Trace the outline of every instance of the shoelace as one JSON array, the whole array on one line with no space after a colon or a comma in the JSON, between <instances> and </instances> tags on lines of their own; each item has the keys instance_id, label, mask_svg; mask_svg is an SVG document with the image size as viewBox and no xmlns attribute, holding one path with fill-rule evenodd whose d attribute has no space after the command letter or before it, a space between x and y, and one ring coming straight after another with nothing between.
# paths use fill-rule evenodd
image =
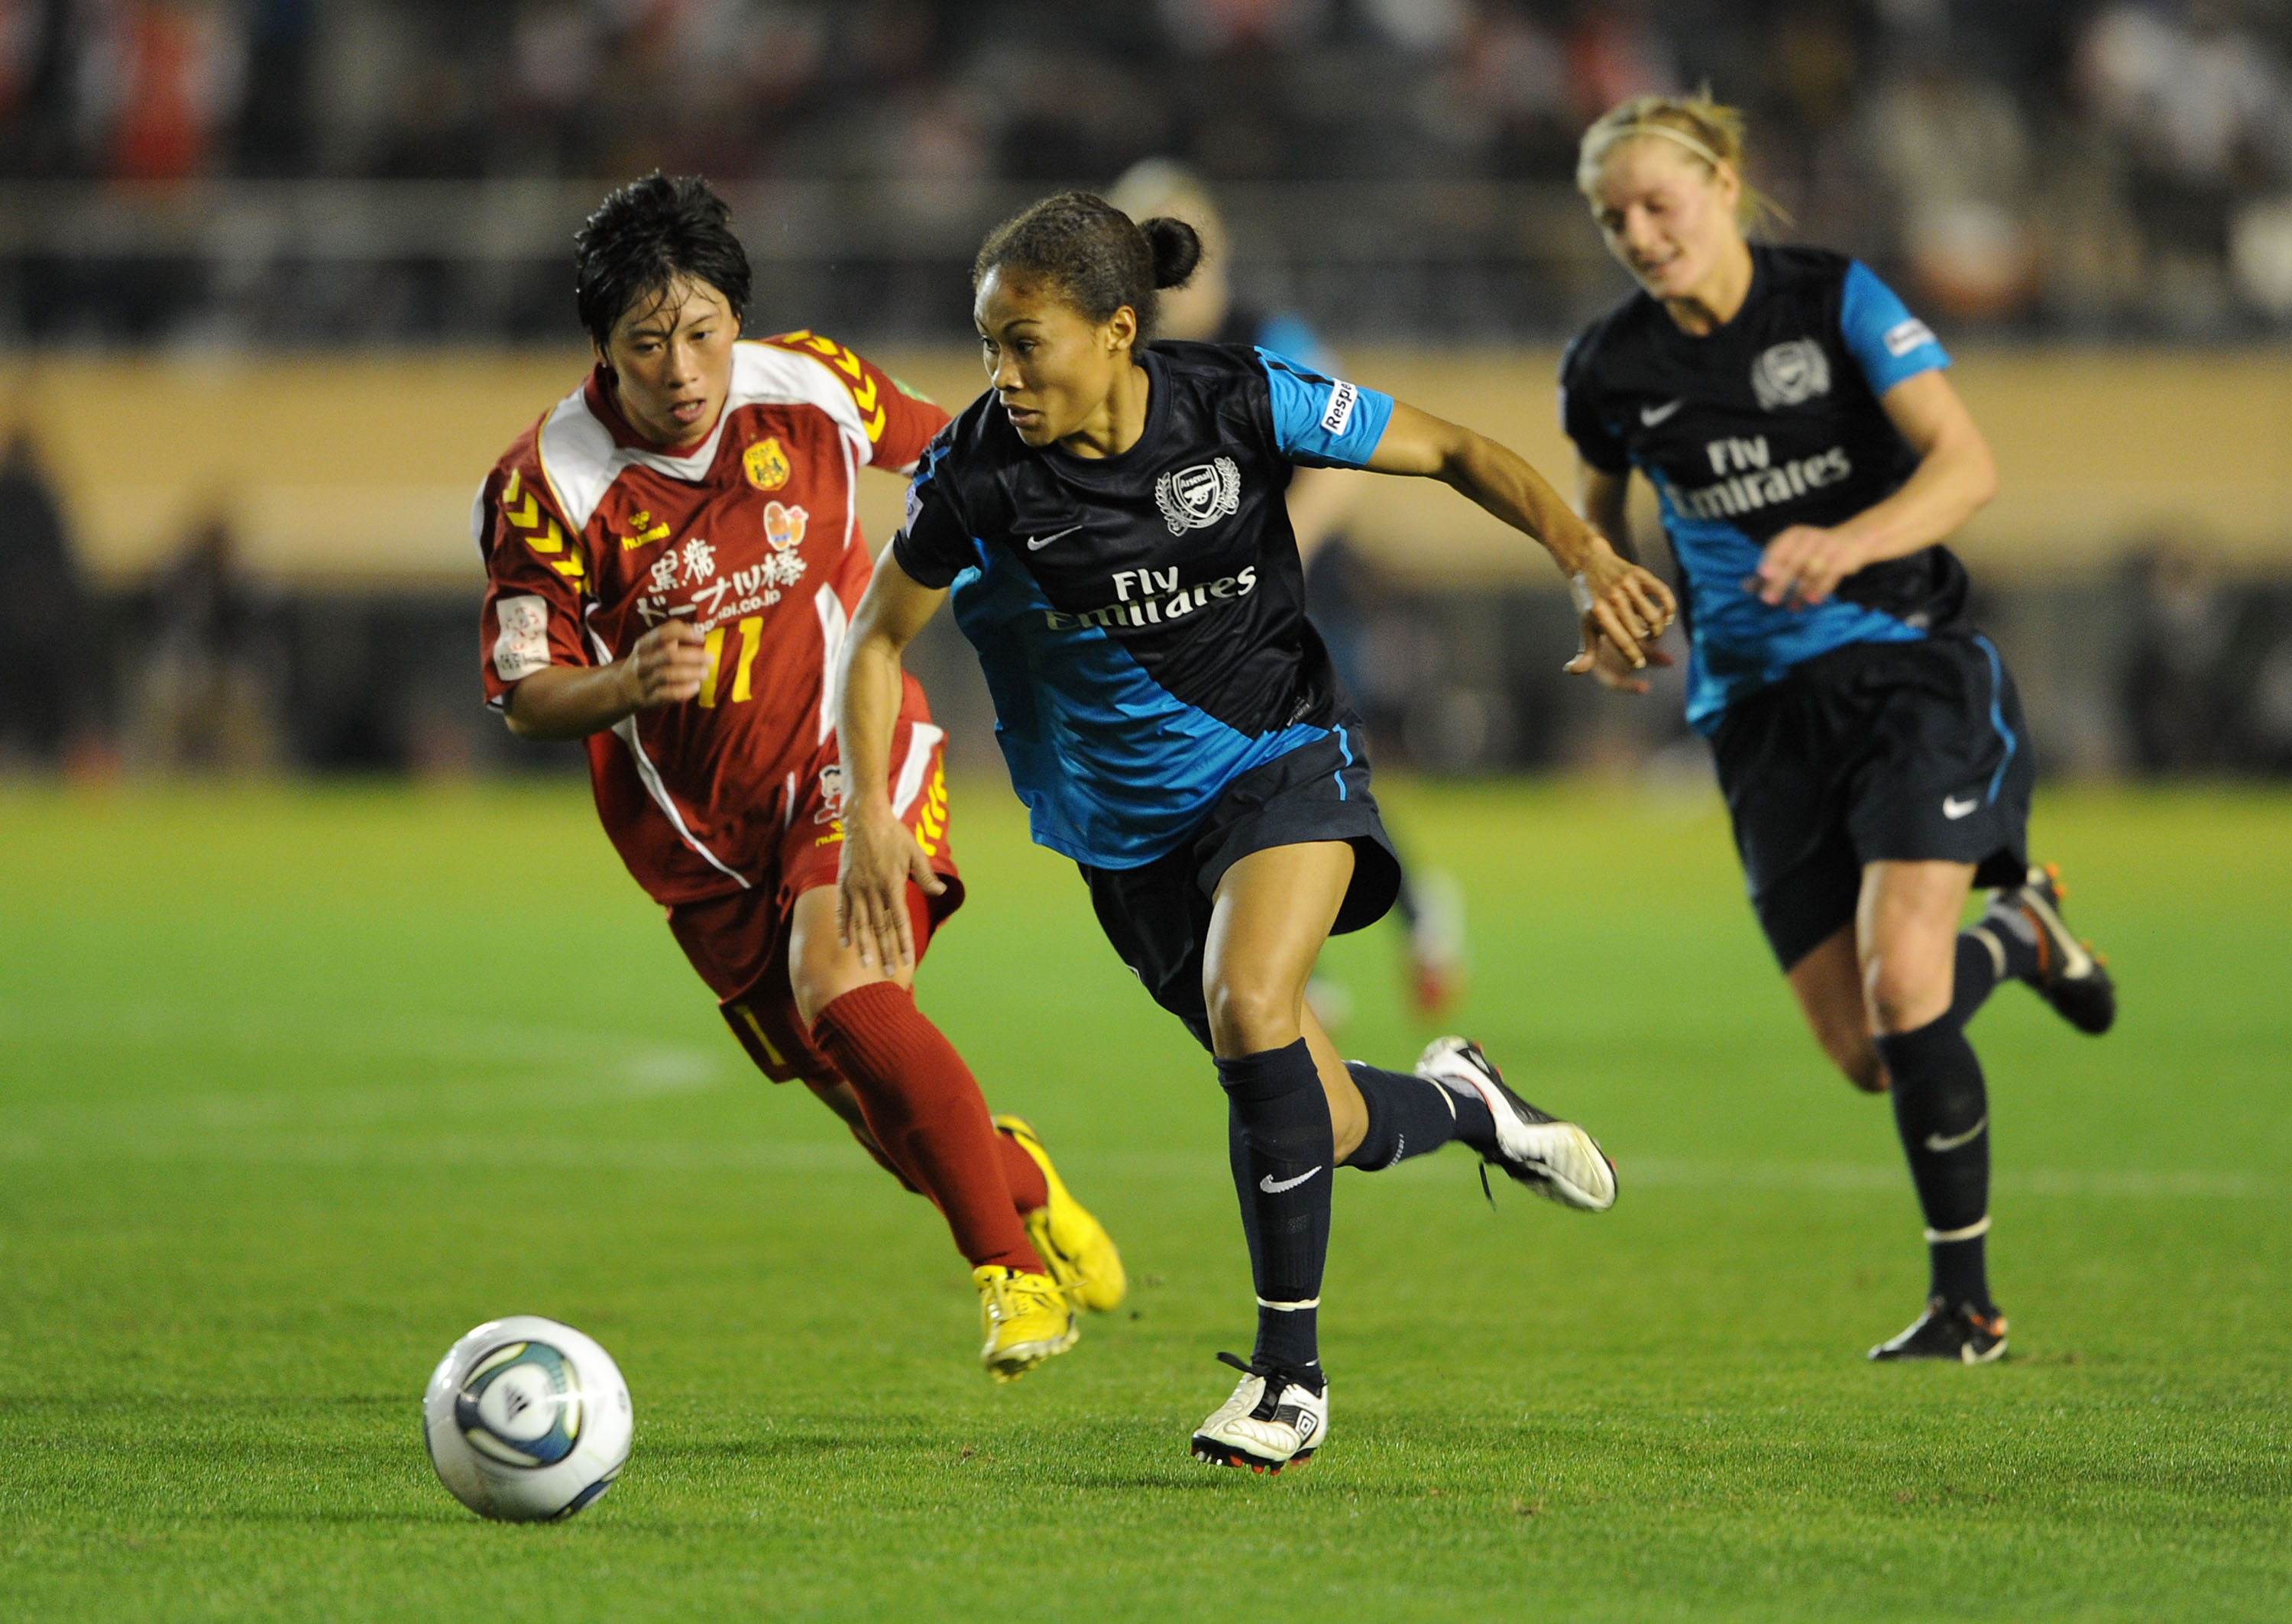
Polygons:
<instances>
[{"instance_id":1,"label":"shoelace","mask_svg":"<svg viewBox=\"0 0 2292 1624\"><path fill-rule=\"evenodd\" d=\"M999 1324L1018 1318L1048 1297L1059 1295L1055 1290L1047 1291L1023 1280L1016 1274L1008 1274L991 1282L989 1298L989 1314Z\"/></svg>"},{"instance_id":2,"label":"shoelace","mask_svg":"<svg viewBox=\"0 0 2292 1624\"><path fill-rule=\"evenodd\" d=\"M1304 1383L1297 1379L1287 1367L1247 1362L1228 1352L1220 1351L1216 1359L1247 1375L1260 1378L1266 1384L1257 1406L1251 1413L1253 1419L1271 1420L1279 1408L1280 1396L1287 1387L1294 1385L1311 1392Z\"/></svg>"}]
</instances>

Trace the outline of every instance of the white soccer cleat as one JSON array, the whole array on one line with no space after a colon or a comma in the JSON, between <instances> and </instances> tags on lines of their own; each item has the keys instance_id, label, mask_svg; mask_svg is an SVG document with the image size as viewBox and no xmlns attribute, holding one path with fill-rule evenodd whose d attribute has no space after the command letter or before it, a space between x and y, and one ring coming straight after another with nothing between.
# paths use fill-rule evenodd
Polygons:
<instances>
[{"instance_id":1,"label":"white soccer cleat","mask_svg":"<svg viewBox=\"0 0 2292 1624\"><path fill-rule=\"evenodd\" d=\"M1220 1353L1218 1359L1245 1372L1230 1399L1196 1429L1190 1449L1195 1459L1209 1463L1277 1475L1286 1465L1308 1462L1327 1434L1329 1407L1326 1379L1319 1394L1311 1390L1290 1371L1247 1363L1231 1354Z\"/></svg>"},{"instance_id":2,"label":"white soccer cleat","mask_svg":"<svg viewBox=\"0 0 2292 1624\"><path fill-rule=\"evenodd\" d=\"M1509 1089L1478 1045L1468 1039L1452 1035L1436 1039L1424 1049L1415 1067L1415 1074L1486 1104L1495 1122L1498 1154L1483 1156L1521 1183L1558 1203L1585 1211L1604 1211L1612 1207L1618 1194L1614 1166L1583 1128L1544 1113Z\"/></svg>"}]
</instances>

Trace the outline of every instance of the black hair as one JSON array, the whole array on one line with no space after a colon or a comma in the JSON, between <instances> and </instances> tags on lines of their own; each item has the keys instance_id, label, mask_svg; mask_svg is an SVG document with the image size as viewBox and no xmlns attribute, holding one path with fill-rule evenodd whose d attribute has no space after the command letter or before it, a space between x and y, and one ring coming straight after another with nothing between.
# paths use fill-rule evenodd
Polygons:
<instances>
[{"instance_id":1,"label":"black hair","mask_svg":"<svg viewBox=\"0 0 2292 1624\"><path fill-rule=\"evenodd\" d=\"M1202 260L1202 243L1194 228L1175 218L1156 217L1137 223L1099 196L1077 191L1045 197L994 229L983 243L973 266L974 290L992 272L1002 270L1009 278L1048 284L1089 321L1102 324L1126 304L1137 315L1141 346L1155 334L1158 289L1183 286Z\"/></svg>"},{"instance_id":2,"label":"black hair","mask_svg":"<svg viewBox=\"0 0 2292 1624\"><path fill-rule=\"evenodd\" d=\"M679 277L706 283L727 299L736 325L744 318L751 290L751 269L745 251L730 227L729 206L699 176L665 177L658 172L609 193L575 236L575 300L579 318L601 350L618 320L639 301L658 298Z\"/></svg>"}]
</instances>

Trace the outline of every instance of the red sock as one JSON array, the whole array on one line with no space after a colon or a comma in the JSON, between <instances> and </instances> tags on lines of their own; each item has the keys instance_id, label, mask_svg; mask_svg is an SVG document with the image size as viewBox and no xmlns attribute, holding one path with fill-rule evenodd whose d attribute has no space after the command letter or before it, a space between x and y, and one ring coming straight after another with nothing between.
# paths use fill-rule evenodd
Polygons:
<instances>
[{"instance_id":1,"label":"red sock","mask_svg":"<svg viewBox=\"0 0 2292 1624\"><path fill-rule=\"evenodd\" d=\"M996 1136L1001 1153L1005 1181L1012 1194L1016 1212L1023 1215L1048 1205L1047 1181L1041 1169L1011 1135L998 1131Z\"/></svg>"},{"instance_id":2,"label":"red sock","mask_svg":"<svg viewBox=\"0 0 2292 1624\"><path fill-rule=\"evenodd\" d=\"M829 1003L813 1022L812 1039L851 1083L869 1128L884 1150L943 1211L958 1249L974 1266L994 1265L1039 1274L1048 1272L1025 1236L1005 1173L1005 1138L995 1131L975 1079L952 1045L916 1007L911 993L889 981L857 987Z\"/></svg>"}]
</instances>

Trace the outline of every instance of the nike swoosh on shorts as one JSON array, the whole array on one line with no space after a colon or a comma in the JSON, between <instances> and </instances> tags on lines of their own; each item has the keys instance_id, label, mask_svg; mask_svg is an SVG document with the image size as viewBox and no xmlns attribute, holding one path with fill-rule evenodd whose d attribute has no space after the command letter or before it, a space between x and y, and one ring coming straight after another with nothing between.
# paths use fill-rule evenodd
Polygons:
<instances>
[{"instance_id":1,"label":"nike swoosh on shorts","mask_svg":"<svg viewBox=\"0 0 2292 1624\"><path fill-rule=\"evenodd\" d=\"M1945 817L1954 821L1970 815L1977 809L1981 802L1976 798L1967 798L1962 801L1955 798L1946 797L1942 808Z\"/></svg>"}]
</instances>

